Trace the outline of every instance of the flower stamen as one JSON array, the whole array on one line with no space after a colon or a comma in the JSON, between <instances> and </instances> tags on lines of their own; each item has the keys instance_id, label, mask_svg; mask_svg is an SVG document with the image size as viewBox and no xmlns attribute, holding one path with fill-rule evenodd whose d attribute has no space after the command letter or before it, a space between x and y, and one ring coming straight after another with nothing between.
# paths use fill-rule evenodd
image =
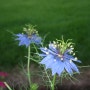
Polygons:
<instances>
[{"instance_id":1,"label":"flower stamen","mask_svg":"<svg viewBox=\"0 0 90 90\"><path fill-rule=\"evenodd\" d=\"M77 61L78 60L76 56L74 60Z\"/></svg>"},{"instance_id":2,"label":"flower stamen","mask_svg":"<svg viewBox=\"0 0 90 90\"><path fill-rule=\"evenodd\" d=\"M49 53L50 52L46 52L47 56Z\"/></svg>"},{"instance_id":3,"label":"flower stamen","mask_svg":"<svg viewBox=\"0 0 90 90\"><path fill-rule=\"evenodd\" d=\"M47 50L46 46L44 49L45 50Z\"/></svg>"},{"instance_id":4,"label":"flower stamen","mask_svg":"<svg viewBox=\"0 0 90 90\"><path fill-rule=\"evenodd\" d=\"M63 56L59 54L58 53L58 57L62 58Z\"/></svg>"},{"instance_id":5,"label":"flower stamen","mask_svg":"<svg viewBox=\"0 0 90 90\"><path fill-rule=\"evenodd\" d=\"M70 58L70 63L72 63L72 60Z\"/></svg>"},{"instance_id":6,"label":"flower stamen","mask_svg":"<svg viewBox=\"0 0 90 90\"><path fill-rule=\"evenodd\" d=\"M61 62L62 61L65 59L61 58Z\"/></svg>"}]
</instances>

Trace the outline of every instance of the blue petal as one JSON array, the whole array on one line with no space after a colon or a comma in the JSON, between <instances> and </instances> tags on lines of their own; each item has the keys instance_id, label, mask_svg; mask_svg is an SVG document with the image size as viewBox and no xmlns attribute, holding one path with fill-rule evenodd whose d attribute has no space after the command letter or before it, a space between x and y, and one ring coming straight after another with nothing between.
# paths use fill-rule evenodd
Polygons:
<instances>
[{"instance_id":1,"label":"blue petal","mask_svg":"<svg viewBox=\"0 0 90 90\"><path fill-rule=\"evenodd\" d=\"M18 33L20 34L15 34L15 36L22 37L24 35L22 34Z\"/></svg>"},{"instance_id":2,"label":"blue petal","mask_svg":"<svg viewBox=\"0 0 90 90\"><path fill-rule=\"evenodd\" d=\"M60 58L56 58L56 57L52 55L52 59L50 61L47 65L47 68L53 68L54 67L55 69L55 63L57 63L57 65L59 60L60 62ZM60 65L60 64L59 63L59 65Z\"/></svg>"},{"instance_id":3,"label":"blue petal","mask_svg":"<svg viewBox=\"0 0 90 90\"><path fill-rule=\"evenodd\" d=\"M40 48L43 53L47 53L47 52L53 55L57 55L58 54L49 49L45 48L41 47L43 48Z\"/></svg>"},{"instance_id":4,"label":"blue petal","mask_svg":"<svg viewBox=\"0 0 90 90\"><path fill-rule=\"evenodd\" d=\"M67 54L71 51L73 50L71 49L72 48L68 49L63 53L66 54Z\"/></svg>"},{"instance_id":5,"label":"blue petal","mask_svg":"<svg viewBox=\"0 0 90 90\"><path fill-rule=\"evenodd\" d=\"M56 55L58 54L54 52L49 49L48 52L51 54Z\"/></svg>"},{"instance_id":6,"label":"blue petal","mask_svg":"<svg viewBox=\"0 0 90 90\"><path fill-rule=\"evenodd\" d=\"M31 39L33 43L40 44L41 44L41 37L40 37L35 34L33 35L32 35Z\"/></svg>"},{"instance_id":7,"label":"blue petal","mask_svg":"<svg viewBox=\"0 0 90 90\"><path fill-rule=\"evenodd\" d=\"M60 64L59 68L58 68L57 72L59 75L59 77L64 70L64 63L63 62L59 62Z\"/></svg>"},{"instance_id":8,"label":"blue petal","mask_svg":"<svg viewBox=\"0 0 90 90\"><path fill-rule=\"evenodd\" d=\"M81 61L79 60L72 59L73 61L81 63Z\"/></svg>"},{"instance_id":9,"label":"blue petal","mask_svg":"<svg viewBox=\"0 0 90 90\"><path fill-rule=\"evenodd\" d=\"M49 60L53 58L53 56L52 55L48 55L39 63L42 64L47 64Z\"/></svg>"},{"instance_id":10,"label":"blue petal","mask_svg":"<svg viewBox=\"0 0 90 90\"><path fill-rule=\"evenodd\" d=\"M49 45L49 49L56 53L59 51L55 48L53 43L50 43Z\"/></svg>"},{"instance_id":11,"label":"blue petal","mask_svg":"<svg viewBox=\"0 0 90 90\"><path fill-rule=\"evenodd\" d=\"M79 60L75 61L81 63L83 63Z\"/></svg>"},{"instance_id":12,"label":"blue petal","mask_svg":"<svg viewBox=\"0 0 90 90\"><path fill-rule=\"evenodd\" d=\"M45 54L39 54L39 56L44 57L48 55Z\"/></svg>"},{"instance_id":13,"label":"blue petal","mask_svg":"<svg viewBox=\"0 0 90 90\"><path fill-rule=\"evenodd\" d=\"M75 59L72 55L64 54L64 59L66 60Z\"/></svg>"},{"instance_id":14,"label":"blue petal","mask_svg":"<svg viewBox=\"0 0 90 90\"><path fill-rule=\"evenodd\" d=\"M81 63L81 61L79 60L75 60L75 56L74 58L73 56L68 54L64 54L65 59L67 60L71 60Z\"/></svg>"},{"instance_id":15,"label":"blue petal","mask_svg":"<svg viewBox=\"0 0 90 90\"><path fill-rule=\"evenodd\" d=\"M46 69L51 68L53 63L55 62L53 57L52 59L48 60L48 63L46 65Z\"/></svg>"},{"instance_id":16,"label":"blue petal","mask_svg":"<svg viewBox=\"0 0 90 90\"><path fill-rule=\"evenodd\" d=\"M65 68L67 72L71 75L73 74L72 68L70 66L69 62L65 61L67 62L63 62L65 63Z\"/></svg>"},{"instance_id":17,"label":"blue petal","mask_svg":"<svg viewBox=\"0 0 90 90\"><path fill-rule=\"evenodd\" d=\"M71 61L70 65L72 69L78 73L79 73L79 71L76 65L72 62Z\"/></svg>"},{"instance_id":18,"label":"blue petal","mask_svg":"<svg viewBox=\"0 0 90 90\"><path fill-rule=\"evenodd\" d=\"M41 39L42 41L41 37L37 37L35 40L36 45L37 44L41 44Z\"/></svg>"},{"instance_id":19,"label":"blue petal","mask_svg":"<svg viewBox=\"0 0 90 90\"><path fill-rule=\"evenodd\" d=\"M22 45L26 45L26 47L30 45L30 41L29 38L25 37L23 37L20 42L19 44Z\"/></svg>"},{"instance_id":20,"label":"blue petal","mask_svg":"<svg viewBox=\"0 0 90 90\"><path fill-rule=\"evenodd\" d=\"M19 46L24 45L26 45L26 47L30 45L31 41L28 37L27 35L23 34L17 34L15 35L19 37L15 39L18 40L19 40Z\"/></svg>"},{"instance_id":21,"label":"blue petal","mask_svg":"<svg viewBox=\"0 0 90 90\"><path fill-rule=\"evenodd\" d=\"M40 49L43 53L47 53L48 51L48 49L41 47Z\"/></svg>"},{"instance_id":22,"label":"blue petal","mask_svg":"<svg viewBox=\"0 0 90 90\"><path fill-rule=\"evenodd\" d=\"M53 63L51 70L52 68L52 75L56 74L57 73L60 66L60 65L59 61L54 61L54 65Z\"/></svg>"}]
</instances>

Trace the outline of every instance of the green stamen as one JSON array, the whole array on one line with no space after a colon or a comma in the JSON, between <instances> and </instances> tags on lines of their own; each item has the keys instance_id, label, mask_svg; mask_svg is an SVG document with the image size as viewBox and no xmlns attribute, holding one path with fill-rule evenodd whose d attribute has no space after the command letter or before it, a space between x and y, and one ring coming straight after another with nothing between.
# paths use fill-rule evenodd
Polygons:
<instances>
[{"instance_id":1,"label":"green stamen","mask_svg":"<svg viewBox=\"0 0 90 90\"><path fill-rule=\"evenodd\" d=\"M73 44L70 39L65 42L63 38L61 39L63 40L56 40L57 42L57 49L59 49L61 55L63 55L66 50L70 48L73 50L74 48L73 49ZM72 50L71 52L73 52Z\"/></svg>"},{"instance_id":2,"label":"green stamen","mask_svg":"<svg viewBox=\"0 0 90 90\"><path fill-rule=\"evenodd\" d=\"M29 37L31 37L33 33L34 34L38 34L38 32L35 28L35 26L31 25L26 25L25 29L24 27L23 30L28 36Z\"/></svg>"}]
</instances>

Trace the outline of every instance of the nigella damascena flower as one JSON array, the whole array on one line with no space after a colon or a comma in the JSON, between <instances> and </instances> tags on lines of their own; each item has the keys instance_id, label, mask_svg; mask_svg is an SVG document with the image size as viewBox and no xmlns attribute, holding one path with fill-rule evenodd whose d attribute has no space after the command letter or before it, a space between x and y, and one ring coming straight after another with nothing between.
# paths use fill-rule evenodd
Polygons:
<instances>
[{"instance_id":1,"label":"nigella damascena flower","mask_svg":"<svg viewBox=\"0 0 90 90\"><path fill-rule=\"evenodd\" d=\"M28 28L24 28L25 34L21 34L21 33L15 35L17 36L16 40L19 40L19 46L24 45L26 45L27 48L31 43L40 44L41 44L41 37L39 37L38 33L34 28L32 25L28 25Z\"/></svg>"},{"instance_id":2,"label":"nigella damascena flower","mask_svg":"<svg viewBox=\"0 0 90 90\"><path fill-rule=\"evenodd\" d=\"M75 72L74 71L78 73L79 73L79 71L77 67L74 63L75 62L81 62L79 59L78 61L76 57L74 57L75 52L74 54L73 52L73 48L74 49L72 45L71 44L73 43L69 42L66 42L65 44L64 40L59 41L58 39L55 43L55 40L54 42L49 44L49 48L43 47L40 48L40 50L44 53L40 54L39 55L44 58L42 60L40 63L40 64L44 64L46 67L46 69L50 68L52 72L52 76L53 75L57 73L59 75L60 75L64 72L66 72L70 75L71 75Z\"/></svg>"}]
</instances>

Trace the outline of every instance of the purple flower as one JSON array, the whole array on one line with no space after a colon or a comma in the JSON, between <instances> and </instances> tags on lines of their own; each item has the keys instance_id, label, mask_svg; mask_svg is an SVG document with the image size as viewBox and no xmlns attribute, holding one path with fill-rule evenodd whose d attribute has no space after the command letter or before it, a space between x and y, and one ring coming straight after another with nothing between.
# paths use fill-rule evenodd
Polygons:
<instances>
[{"instance_id":1,"label":"purple flower","mask_svg":"<svg viewBox=\"0 0 90 90\"><path fill-rule=\"evenodd\" d=\"M8 75L8 73L4 72L0 72L0 76L5 77L9 76Z\"/></svg>"},{"instance_id":2,"label":"purple flower","mask_svg":"<svg viewBox=\"0 0 90 90\"><path fill-rule=\"evenodd\" d=\"M7 86L4 84L5 83L0 81L0 87L5 88Z\"/></svg>"},{"instance_id":3,"label":"purple flower","mask_svg":"<svg viewBox=\"0 0 90 90\"><path fill-rule=\"evenodd\" d=\"M57 73L59 75L60 75L64 72L66 72L70 75L74 75L73 74L74 71L78 73L79 73L79 71L77 67L74 63L73 61L78 62L82 62L80 60L76 60L78 59L71 54L73 51L72 45L67 43L64 43L60 42L62 43L55 42L54 43L50 43L49 46L49 47L50 48L42 47L39 49L44 53L40 54L39 55L44 58L42 60L40 63L40 64L44 64L46 68L46 69L50 68L52 72L52 76L53 75Z\"/></svg>"}]
</instances>

